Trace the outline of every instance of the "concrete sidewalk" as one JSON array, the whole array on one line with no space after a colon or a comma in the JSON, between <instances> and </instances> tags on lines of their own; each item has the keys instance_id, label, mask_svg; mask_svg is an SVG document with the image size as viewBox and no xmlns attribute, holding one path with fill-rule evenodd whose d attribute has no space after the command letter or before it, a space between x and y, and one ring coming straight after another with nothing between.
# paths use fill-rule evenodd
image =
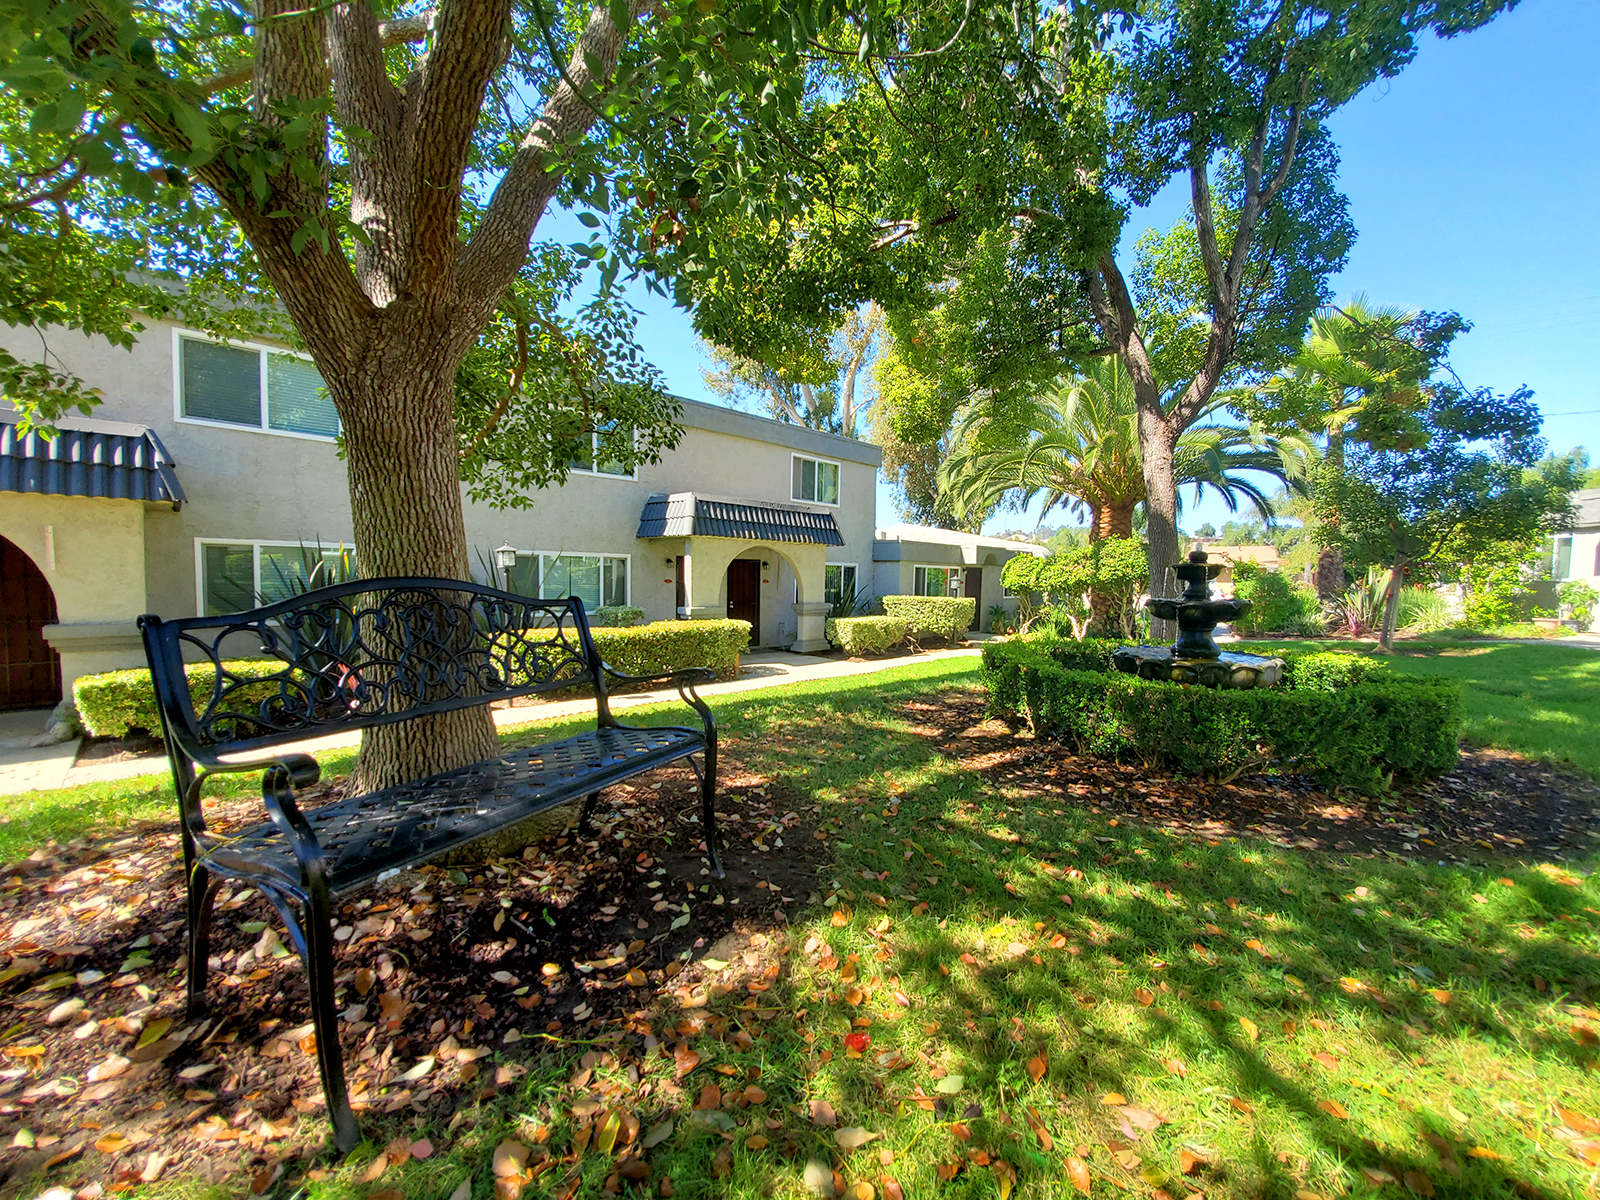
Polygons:
<instances>
[{"instance_id":1,"label":"concrete sidewalk","mask_svg":"<svg viewBox=\"0 0 1600 1200\"><path fill-rule=\"evenodd\" d=\"M0 714L0 797L38 789L79 787L84 784L168 773L168 762L160 752L121 761L75 763L79 740L44 749L28 749L25 742L43 731L48 710ZM954 657L975 657L980 650L970 646L892 658L857 661L824 660L785 651L758 651L741 656L741 678L699 687L699 694L708 699L797 682L869 674L899 666ZM594 701L590 698L549 701L492 711L497 728L504 730L541 720L594 713ZM612 711L678 699L676 689L668 688L611 696ZM312 739L290 745L282 749L310 753L359 745L359 732ZM982 635L973 635L972 641L988 640Z\"/></svg>"}]
</instances>

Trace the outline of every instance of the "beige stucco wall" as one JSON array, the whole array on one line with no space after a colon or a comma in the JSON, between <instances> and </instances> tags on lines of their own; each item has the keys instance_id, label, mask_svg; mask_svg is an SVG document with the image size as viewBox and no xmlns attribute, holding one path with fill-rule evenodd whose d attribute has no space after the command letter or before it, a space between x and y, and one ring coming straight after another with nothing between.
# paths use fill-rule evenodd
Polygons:
<instances>
[{"instance_id":1,"label":"beige stucco wall","mask_svg":"<svg viewBox=\"0 0 1600 1200\"><path fill-rule=\"evenodd\" d=\"M144 658L133 622L146 609L145 504L138 501L52 496L0 492L0 534L18 546L39 568L54 592L59 623L46 628L45 636L60 655L64 695L70 695L72 681L84 673L140 665Z\"/></svg>"},{"instance_id":2,"label":"beige stucco wall","mask_svg":"<svg viewBox=\"0 0 1600 1200\"><path fill-rule=\"evenodd\" d=\"M194 422L177 417L174 327L157 324L128 351L73 332L53 331L47 340L53 357L105 394L95 417L149 425L167 446L188 499L180 512L144 513L139 505L99 531L110 540L123 528L135 535L118 553L141 563L138 598L129 600L119 620L147 611L179 617L197 611L197 543L203 539L350 544L353 532L345 468L332 441ZM675 573L664 560L681 549L634 537L645 500L654 493L689 492L791 504L792 457L796 452L841 463L839 507L814 506L832 513L847 543L806 555L805 594L820 600L822 561L857 563L863 584L870 578L876 495L876 448L711 405L686 403L681 443L657 464L642 464L634 480L573 472L564 486L537 493L528 509L500 510L462 499L473 572L504 542L525 551L620 554L629 556L630 599L650 620L671 619L676 613ZM793 559L778 554L762 595L761 645L795 635ZM0 328L0 345L20 355L38 354L35 336ZM731 541L716 553L727 558L752 550L750 544ZM76 604L82 584L74 580L67 586ZM725 578L715 582L725 605Z\"/></svg>"}]
</instances>

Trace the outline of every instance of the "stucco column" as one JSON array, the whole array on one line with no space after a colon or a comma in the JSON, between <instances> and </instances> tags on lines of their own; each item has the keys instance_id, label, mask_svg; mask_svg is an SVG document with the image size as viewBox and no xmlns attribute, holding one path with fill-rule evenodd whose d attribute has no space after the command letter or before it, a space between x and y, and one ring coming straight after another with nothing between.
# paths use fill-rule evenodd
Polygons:
<instances>
[{"instance_id":1,"label":"stucco column","mask_svg":"<svg viewBox=\"0 0 1600 1200\"><path fill-rule=\"evenodd\" d=\"M796 653L812 653L826 650L830 647L825 634L825 625L831 606L825 601L802 601L794 605L797 622L797 638L789 648Z\"/></svg>"}]
</instances>

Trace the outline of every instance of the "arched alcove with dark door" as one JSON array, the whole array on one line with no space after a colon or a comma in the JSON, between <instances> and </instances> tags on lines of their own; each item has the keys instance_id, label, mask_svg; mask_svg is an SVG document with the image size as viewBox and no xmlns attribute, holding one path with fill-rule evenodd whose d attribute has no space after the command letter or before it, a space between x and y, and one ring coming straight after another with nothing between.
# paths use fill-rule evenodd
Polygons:
<instances>
[{"instance_id":1,"label":"arched alcove with dark door","mask_svg":"<svg viewBox=\"0 0 1600 1200\"><path fill-rule=\"evenodd\" d=\"M42 635L44 627L58 621L54 593L42 572L22 550L5 538L0 538L0 710L54 707L61 699L61 673L59 656Z\"/></svg>"}]
</instances>

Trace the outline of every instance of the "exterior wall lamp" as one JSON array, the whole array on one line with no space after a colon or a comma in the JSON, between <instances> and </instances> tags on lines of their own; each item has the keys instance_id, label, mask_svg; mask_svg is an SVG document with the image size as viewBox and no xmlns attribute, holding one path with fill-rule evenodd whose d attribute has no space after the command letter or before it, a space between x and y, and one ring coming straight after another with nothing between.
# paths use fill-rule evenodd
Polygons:
<instances>
[{"instance_id":1,"label":"exterior wall lamp","mask_svg":"<svg viewBox=\"0 0 1600 1200\"><path fill-rule=\"evenodd\" d=\"M515 567L518 552L515 547L508 544L503 544L492 551L494 562L502 577L502 586L509 590L509 571Z\"/></svg>"}]
</instances>

